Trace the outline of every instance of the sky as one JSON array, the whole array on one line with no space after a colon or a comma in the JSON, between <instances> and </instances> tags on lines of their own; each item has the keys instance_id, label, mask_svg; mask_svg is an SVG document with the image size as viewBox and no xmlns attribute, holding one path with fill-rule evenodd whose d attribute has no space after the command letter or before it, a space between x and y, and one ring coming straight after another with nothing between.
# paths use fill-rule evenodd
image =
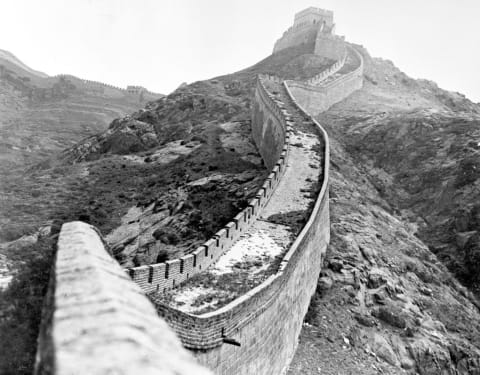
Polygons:
<instances>
[{"instance_id":1,"label":"sky","mask_svg":"<svg viewBox=\"0 0 480 375\"><path fill-rule=\"evenodd\" d=\"M11 52L30 67L52 75L63 73L124 87L128 85L141 85L152 91L167 94L184 82L189 83L237 71L252 65L271 54L274 43L293 22L294 13L311 6L333 10L338 33L349 41L364 45L372 56L391 60L403 71L414 78L423 78L435 81L443 88L462 93L475 102L480 102L480 33L478 29L480 17L480 0L223 0L0 0L0 48Z\"/></svg>"}]
</instances>

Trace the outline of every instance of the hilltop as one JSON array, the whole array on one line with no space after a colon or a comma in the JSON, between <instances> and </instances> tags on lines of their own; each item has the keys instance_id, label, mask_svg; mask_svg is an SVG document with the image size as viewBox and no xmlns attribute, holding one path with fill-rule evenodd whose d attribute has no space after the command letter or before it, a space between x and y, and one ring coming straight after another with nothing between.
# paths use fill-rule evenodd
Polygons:
<instances>
[{"instance_id":1,"label":"hilltop","mask_svg":"<svg viewBox=\"0 0 480 375\"><path fill-rule=\"evenodd\" d=\"M29 67L25 64L13 54L8 51L0 49L0 60L2 64L8 69L15 72L19 73L21 72L23 76L29 76L29 78L48 78L48 75L42 72L37 71Z\"/></svg>"}]
</instances>

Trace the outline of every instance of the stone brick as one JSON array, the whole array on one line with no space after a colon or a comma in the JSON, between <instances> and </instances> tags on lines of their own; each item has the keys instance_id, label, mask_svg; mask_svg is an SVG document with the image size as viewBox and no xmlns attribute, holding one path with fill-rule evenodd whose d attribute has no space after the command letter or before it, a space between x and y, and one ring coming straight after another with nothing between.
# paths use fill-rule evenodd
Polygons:
<instances>
[{"instance_id":1,"label":"stone brick","mask_svg":"<svg viewBox=\"0 0 480 375\"><path fill-rule=\"evenodd\" d=\"M40 333L35 373L61 375L78 374L110 374L114 373L131 374L210 374L210 372L196 364L191 355L183 349L180 342L170 328L157 314L153 306L140 289L125 273L119 265L105 250L102 242L95 231L90 225L80 222L73 222L63 224L58 243L58 250L44 310Z\"/></svg>"}]
</instances>

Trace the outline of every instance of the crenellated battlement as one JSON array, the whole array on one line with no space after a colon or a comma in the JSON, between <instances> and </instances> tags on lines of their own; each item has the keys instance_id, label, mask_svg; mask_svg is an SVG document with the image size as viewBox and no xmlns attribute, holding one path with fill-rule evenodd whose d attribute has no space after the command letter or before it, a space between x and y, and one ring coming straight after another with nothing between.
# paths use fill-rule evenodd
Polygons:
<instances>
[{"instance_id":1,"label":"crenellated battlement","mask_svg":"<svg viewBox=\"0 0 480 375\"><path fill-rule=\"evenodd\" d=\"M96 81L79 78L75 76L67 74L60 74L49 78L50 79L65 79L70 81L74 84L80 85L88 90L101 94L106 93L106 94L114 92L124 95L134 96L138 96L142 95L146 100L152 100L160 98L164 96L164 95L152 92L141 86L129 86L125 89L117 86Z\"/></svg>"},{"instance_id":2,"label":"crenellated battlement","mask_svg":"<svg viewBox=\"0 0 480 375\"><path fill-rule=\"evenodd\" d=\"M355 48L349 46L344 60L338 62L343 62L341 67L335 65L316 76L304 82L296 81L289 81L289 85L293 94L302 106L311 114L316 115L327 110L333 105L344 99L357 90L363 87L363 75L364 67L363 56ZM348 58L349 66L345 64Z\"/></svg>"},{"instance_id":3,"label":"crenellated battlement","mask_svg":"<svg viewBox=\"0 0 480 375\"><path fill-rule=\"evenodd\" d=\"M323 27L327 29L331 29L334 25L333 18L333 13L332 11L314 7L310 7L295 14L294 19L294 27L310 24L316 24L323 25Z\"/></svg>"},{"instance_id":4,"label":"crenellated battlement","mask_svg":"<svg viewBox=\"0 0 480 375\"><path fill-rule=\"evenodd\" d=\"M180 258L156 264L129 268L124 271L142 288L145 293L156 292L165 292L174 288L189 280L193 276L205 270L217 261L220 256L230 249L233 244L242 236L261 214L263 209L269 200L279 183L285 171L288 158L291 129L291 123L286 117L284 112L275 101L272 95L267 91L263 82L266 77L262 76L257 79L257 102L262 102L270 113L276 126L275 131L270 134L275 140L273 148L259 145L264 132L253 129L253 136L259 146L259 150L270 172L263 184L256 194L248 203L247 207L240 212L211 238L191 253Z\"/></svg>"},{"instance_id":5,"label":"crenellated battlement","mask_svg":"<svg viewBox=\"0 0 480 375\"><path fill-rule=\"evenodd\" d=\"M310 7L296 14L294 18L294 23L275 44L273 53L277 53L284 49L301 45L306 46L309 51L320 56L336 60L340 60L345 53L345 42L343 37L335 35L335 25L332 11L326 10L320 8Z\"/></svg>"}]
</instances>

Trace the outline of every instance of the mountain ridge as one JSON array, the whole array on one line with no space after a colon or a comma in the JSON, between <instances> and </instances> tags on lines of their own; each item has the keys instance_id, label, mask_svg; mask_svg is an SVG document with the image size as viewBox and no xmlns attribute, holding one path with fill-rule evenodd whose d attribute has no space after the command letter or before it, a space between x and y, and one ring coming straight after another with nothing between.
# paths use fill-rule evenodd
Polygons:
<instances>
[{"instance_id":1,"label":"mountain ridge","mask_svg":"<svg viewBox=\"0 0 480 375\"><path fill-rule=\"evenodd\" d=\"M396 164L380 164L392 155L398 154L393 161L404 158L402 142L394 143L386 135L413 143L403 125L405 120L422 130L422 142L428 147L431 127L427 120L447 115L460 119L467 114L476 119L479 107L461 96L442 90L428 82L411 79L388 62L369 58L367 51L362 49L366 62L365 87L318 117L328 130L332 141L332 242L302 334L299 349L290 369L292 374L317 372L319 368L330 374L353 371L360 374L417 372L421 374L455 373L476 374L480 364L480 317L475 296L457 282L441 263L417 237L422 224L419 212L403 215L396 201L384 191L397 188L399 177L389 175ZM77 144L62 155L63 159L36 169L23 182L28 186L36 185L44 204L50 211L42 220L49 219L52 228L58 226L58 222L79 219L99 226L109 238L114 255L124 264L148 264L166 256L175 256L174 248L193 246L199 235L192 230L200 225L203 232L212 233L237 208L234 202L245 203L262 179L255 179L264 171L248 136L250 101L255 75L261 72L277 74L286 78L302 79L316 73L309 62L324 66L302 49L287 49L281 54L269 57L260 63L239 72L188 85L132 114L112 122L109 130ZM151 252L147 245L153 238L163 239L163 254ZM476 184L477 173L467 174L462 182L467 186ZM464 233L469 231L470 220L475 226L477 215L469 210ZM54 191L58 186L66 179L71 179L64 191ZM421 156L397 174L417 165ZM459 153L454 161L460 163L465 154ZM472 192L470 200L479 196ZM49 197L59 200L48 203Z\"/></svg>"},{"instance_id":2,"label":"mountain ridge","mask_svg":"<svg viewBox=\"0 0 480 375\"><path fill-rule=\"evenodd\" d=\"M0 49L0 60L5 60L10 62L15 65L16 65L29 73L33 75L35 75L41 78L48 78L49 76L45 73L38 71L35 70L29 67L25 64L12 53L8 51Z\"/></svg>"}]
</instances>

